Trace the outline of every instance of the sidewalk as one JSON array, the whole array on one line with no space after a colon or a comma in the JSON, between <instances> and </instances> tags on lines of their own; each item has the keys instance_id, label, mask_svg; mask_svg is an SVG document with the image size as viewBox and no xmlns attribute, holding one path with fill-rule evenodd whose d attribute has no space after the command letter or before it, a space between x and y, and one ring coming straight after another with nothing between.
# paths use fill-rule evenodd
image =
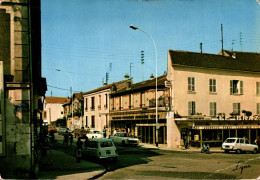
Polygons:
<instances>
[{"instance_id":1,"label":"sidewalk","mask_svg":"<svg viewBox=\"0 0 260 180\"><path fill-rule=\"evenodd\" d=\"M39 179L90 179L104 172L105 170L101 165L87 161L81 160L80 164L76 162L76 158L70 155L55 149L52 149L48 150L47 155L42 161L42 166L40 167L38 180Z\"/></svg>"},{"instance_id":2,"label":"sidewalk","mask_svg":"<svg viewBox=\"0 0 260 180\"><path fill-rule=\"evenodd\" d=\"M190 152L201 152L201 148L191 147L190 147L187 149L179 148L167 147L167 145L165 144L159 144L157 148L154 144L140 143L139 145L144 148L152 148L164 150L178 151L185 152L185 151ZM211 149L210 147L210 152L213 153L221 153L225 151L221 150L221 147L212 147Z\"/></svg>"}]
</instances>

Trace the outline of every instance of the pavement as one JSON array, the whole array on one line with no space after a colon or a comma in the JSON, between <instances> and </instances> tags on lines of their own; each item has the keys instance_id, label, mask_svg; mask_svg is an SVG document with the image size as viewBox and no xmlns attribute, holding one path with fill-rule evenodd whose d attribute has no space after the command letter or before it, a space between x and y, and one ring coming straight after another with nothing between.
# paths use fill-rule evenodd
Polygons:
<instances>
[{"instance_id":1,"label":"pavement","mask_svg":"<svg viewBox=\"0 0 260 180\"><path fill-rule=\"evenodd\" d=\"M91 162L82 160L81 161L80 163L77 163L75 157L67 153L61 151L57 149L48 149L46 155L43 159L42 157L39 173L38 179L89 179L93 179L104 173L106 171L104 167L96 163ZM151 148L165 150L194 152L200 152L201 148L197 148L191 147L187 149L175 148L170 148L165 145L159 144L158 148L156 146L152 144L140 143L140 146L144 148ZM219 148L221 147L218 148L211 148L210 151L212 153L221 152L225 152Z\"/></svg>"}]
</instances>

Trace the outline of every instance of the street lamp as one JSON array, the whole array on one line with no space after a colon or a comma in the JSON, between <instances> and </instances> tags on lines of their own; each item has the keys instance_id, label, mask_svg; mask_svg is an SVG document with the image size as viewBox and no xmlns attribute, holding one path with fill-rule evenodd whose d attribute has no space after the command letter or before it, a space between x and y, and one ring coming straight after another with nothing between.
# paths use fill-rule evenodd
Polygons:
<instances>
[{"instance_id":1,"label":"street lamp","mask_svg":"<svg viewBox=\"0 0 260 180\"><path fill-rule=\"evenodd\" d=\"M144 30L132 25L130 25L130 28L134 30L138 30L137 29L143 32L148 36L149 36L153 43L155 51L155 55L156 67L156 147L158 147L158 131L159 127L158 120L158 109L157 102L158 104L157 99L157 48L155 43L154 40L151 35L150 35L145 31Z\"/></svg>"},{"instance_id":2,"label":"street lamp","mask_svg":"<svg viewBox=\"0 0 260 180\"><path fill-rule=\"evenodd\" d=\"M70 74L66 71L60 70L61 69L56 69L56 71L63 72L67 73L67 74L69 77L71 82L70 91L72 99L72 123L74 118L73 115L73 108L74 110L73 105L73 96L72 83L72 79ZM66 128L67 126L67 121L66 123Z\"/></svg>"}]
</instances>

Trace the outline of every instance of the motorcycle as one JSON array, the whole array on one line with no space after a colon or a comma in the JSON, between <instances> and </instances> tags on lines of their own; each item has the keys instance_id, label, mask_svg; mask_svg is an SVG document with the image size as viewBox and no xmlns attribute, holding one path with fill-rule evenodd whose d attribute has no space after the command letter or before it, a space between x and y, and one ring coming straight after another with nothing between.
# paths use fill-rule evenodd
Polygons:
<instances>
[{"instance_id":1,"label":"motorcycle","mask_svg":"<svg viewBox=\"0 0 260 180\"><path fill-rule=\"evenodd\" d=\"M210 148L208 144L206 145L203 143L201 151L201 153L204 153L209 154L210 152Z\"/></svg>"}]
</instances>

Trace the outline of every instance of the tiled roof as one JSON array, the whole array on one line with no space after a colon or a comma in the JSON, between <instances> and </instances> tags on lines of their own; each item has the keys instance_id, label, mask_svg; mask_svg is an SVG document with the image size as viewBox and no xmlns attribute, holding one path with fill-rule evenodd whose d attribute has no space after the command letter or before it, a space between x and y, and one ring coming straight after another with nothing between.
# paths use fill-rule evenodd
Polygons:
<instances>
[{"instance_id":1,"label":"tiled roof","mask_svg":"<svg viewBox=\"0 0 260 180\"><path fill-rule=\"evenodd\" d=\"M45 99L45 103L58 104L64 104L70 101L70 99L66 97L46 97Z\"/></svg>"},{"instance_id":2,"label":"tiled roof","mask_svg":"<svg viewBox=\"0 0 260 180\"><path fill-rule=\"evenodd\" d=\"M140 91L146 89L155 89L156 83L156 79L154 78L152 79L151 79L144 81L136 83L131 85L131 88L126 87L120 90L115 92L116 93L111 93L112 97L113 95L126 94L131 92ZM157 88L162 88L162 87L164 88L165 87L166 75L161 76L157 77Z\"/></svg>"},{"instance_id":3,"label":"tiled roof","mask_svg":"<svg viewBox=\"0 0 260 180\"><path fill-rule=\"evenodd\" d=\"M129 80L121 80L123 81L119 81L111 84L105 85L101 87L95 89L84 93L84 95L89 94L100 91L107 89L109 89L114 85L118 86L117 87L121 84L128 81ZM117 88L120 89L122 88Z\"/></svg>"},{"instance_id":4,"label":"tiled roof","mask_svg":"<svg viewBox=\"0 0 260 180\"><path fill-rule=\"evenodd\" d=\"M193 66L194 67L214 68L221 69L234 70L247 71L256 72L260 72L260 53L252 53L225 51L224 56L220 55L210 54L201 53L189 52L183 51L169 50L169 54L173 65Z\"/></svg>"}]
</instances>

